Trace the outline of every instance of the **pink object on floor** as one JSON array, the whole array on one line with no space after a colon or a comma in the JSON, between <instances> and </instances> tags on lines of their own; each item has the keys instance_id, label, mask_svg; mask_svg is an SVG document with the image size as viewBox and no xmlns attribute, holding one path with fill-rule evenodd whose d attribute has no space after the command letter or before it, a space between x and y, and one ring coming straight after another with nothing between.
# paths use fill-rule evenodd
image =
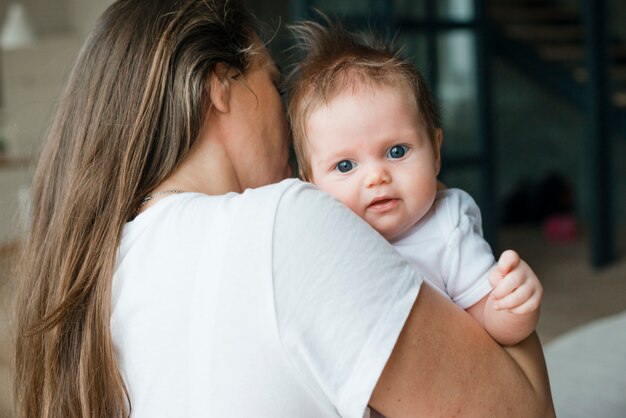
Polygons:
<instances>
[{"instance_id":1,"label":"pink object on floor","mask_svg":"<svg viewBox=\"0 0 626 418\"><path fill-rule=\"evenodd\" d=\"M543 227L544 233L550 241L567 242L575 241L579 235L578 223L576 218L572 215L553 215L546 219Z\"/></svg>"}]
</instances>

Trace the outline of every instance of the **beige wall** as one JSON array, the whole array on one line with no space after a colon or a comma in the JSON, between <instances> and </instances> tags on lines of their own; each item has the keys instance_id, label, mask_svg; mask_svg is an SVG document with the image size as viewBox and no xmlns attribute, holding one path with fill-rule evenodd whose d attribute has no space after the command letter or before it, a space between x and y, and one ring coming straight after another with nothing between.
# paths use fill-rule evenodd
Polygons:
<instances>
[{"instance_id":1,"label":"beige wall","mask_svg":"<svg viewBox=\"0 0 626 418\"><path fill-rule=\"evenodd\" d=\"M1 51L0 66L2 105L0 112L0 136L4 137L9 157L15 159L35 159L49 121L81 43L94 24L97 18L113 0L22 0L38 38L34 45L14 51ZM20 201L20 196L29 183L32 175L33 165L15 164L0 164L0 247L17 239L22 231L23 205ZM11 0L0 0L0 27L4 21L7 6Z\"/></svg>"},{"instance_id":2,"label":"beige wall","mask_svg":"<svg viewBox=\"0 0 626 418\"><path fill-rule=\"evenodd\" d=\"M44 37L72 32L78 33L83 35L87 34L97 18L112 2L112 0L19 0L19 2L24 5L31 20L39 35ZM0 0L0 22L3 22L8 5L18 0Z\"/></svg>"},{"instance_id":3,"label":"beige wall","mask_svg":"<svg viewBox=\"0 0 626 418\"><path fill-rule=\"evenodd\" d=\"M44 36L66 32L70 31L72 25L67 12L69 0L19 0L19 1L25 8L31 20L39 35ZM3 22L8 5L18 0L15 0L0 0L0 22Z\"/></svg>"},{"instance_id":4,"label":"beige wall","mask_svg":"<svg viewBox=\"0 0 626 418\"><path fill-rule=\"evenodd\" d=\"M69 3L70 17L72 27L81 38L85 38L92 28L96 20L109 5L113 3L113 0L65 0Z\"/></svg>"}]
</instances>

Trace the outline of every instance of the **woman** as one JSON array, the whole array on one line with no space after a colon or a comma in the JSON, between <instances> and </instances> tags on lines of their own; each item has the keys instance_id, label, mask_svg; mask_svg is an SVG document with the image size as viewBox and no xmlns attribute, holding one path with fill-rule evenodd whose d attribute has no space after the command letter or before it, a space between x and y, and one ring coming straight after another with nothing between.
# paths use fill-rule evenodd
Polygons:
<instances>
[{"instance_id":1,"label":"woman","mask_svg":"<svg viewBox=\"0 0 626 418\"><path fill-rule=\"evenodd\" d=\"M287 129L277 89L280 73L256 35L249 15L233 0L119 0L107 10L81 51L45 145L34 182L34 221L23 251L17 340L15 397L17 417L126 417L194 417L207 416L360 417L368 403L387 416L550 416L551 405L541 351L535 337L504 351L457 309L439 296L376 234L346 209L306 184L292 179L264 187L288 177ZM464 345L465 356L452 355Z\"/></svg>"}]
</instances>

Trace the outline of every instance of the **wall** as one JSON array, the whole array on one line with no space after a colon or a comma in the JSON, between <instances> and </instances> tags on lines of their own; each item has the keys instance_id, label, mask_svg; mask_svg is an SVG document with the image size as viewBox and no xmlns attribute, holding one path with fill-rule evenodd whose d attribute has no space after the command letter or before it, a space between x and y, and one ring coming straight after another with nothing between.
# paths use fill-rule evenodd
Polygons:
<instances>
[{"instance_id":1,"label":"wall","mask_svg":"<svg viewBox=\"0 0 626 418\"><path fill-rule=\"evenodd\" d=\"M95 23L97 19L108 6L113 3L113 0L66 0L70 4L68 17L71 21L71 25L76 34L82 39L86 37Z\"/></svg>"},{"instance_id":2,"label":"wall","mask_svg":"<svg viewBox=\"0 0 626 418\"><path fill-rule=\"evenodd\" d=\"M1 51L0 68L2 103L0 111L0 133L7 145L6 153L12 160L8 163L0 163L0 248L18 238L23 228L24 201L23 196L32 176L35 159L55 106L73 62L83 40L98 16L111 1L107 0L22 0L38 38L34 45L17 50ZM4 19L8 2L2 1L0 5L0 27Z\"/></svg>"},{"instance_id":3,"label":"wall","mask_svg":"<svg viewBox=\"0 0 626 418\"><path fill-rule=\"evenodd\" d=\"M70 0L18 0L25 8L39 36L45 37L54 34L66 33L71 30L72 24L67 12L70 7ZM15 0L0 0L0 22L4 21L6 10L11 3L15 2Z\"/></svg>"}]
</instances>

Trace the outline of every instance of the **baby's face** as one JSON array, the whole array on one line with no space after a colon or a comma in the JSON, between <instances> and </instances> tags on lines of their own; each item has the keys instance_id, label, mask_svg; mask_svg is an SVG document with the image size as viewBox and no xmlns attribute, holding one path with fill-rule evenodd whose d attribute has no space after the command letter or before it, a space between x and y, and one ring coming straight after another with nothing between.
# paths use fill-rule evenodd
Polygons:
<instances>
[{"instance_id":1,"label":"baby's face","mask_svg":"<svg viewBox=\"0 0 626 418\"><path fill-rule=\"evenodd\" d=\"M441 137L437 137L437 149L434 150L426 130L422 125L414 95L401 87L360 87L355 90L349 89L337 95L326 105L321 106L312 113L306 126L312 181L321 189L334 196L350 208L389 240L399 237L424 216L433 203L437 188L437 176L439 169L439 148Z\"/></svg>"}]
</instances>

